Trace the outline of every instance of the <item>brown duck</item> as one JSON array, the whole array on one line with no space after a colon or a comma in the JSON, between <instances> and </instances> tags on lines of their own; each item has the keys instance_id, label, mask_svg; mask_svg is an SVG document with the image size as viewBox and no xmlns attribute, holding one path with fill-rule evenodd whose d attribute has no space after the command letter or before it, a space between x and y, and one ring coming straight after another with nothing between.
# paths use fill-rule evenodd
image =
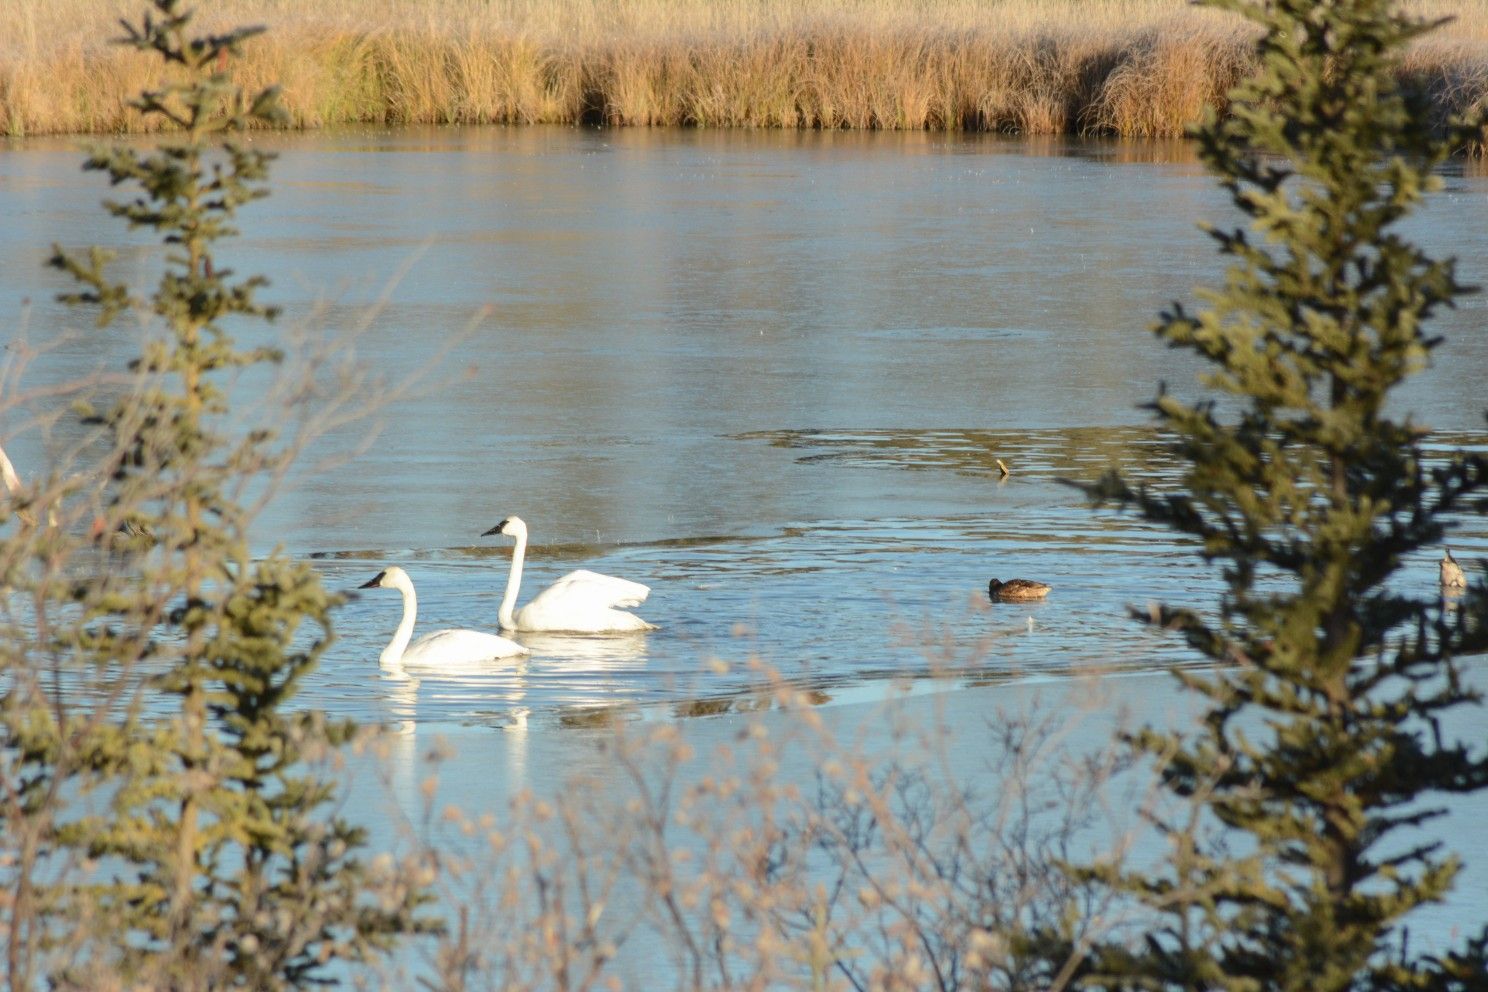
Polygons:
<instances>
[{"instance_id":1,"label":"brown duck","mask_svg":"<svg viewBox=\"0 0 1488 992\"><path fill-rule=\"evenodd\" d=\"M988 587L989 597L994 601L1026 601L1042 599L1050 592L1051 588L1048 584L1026 579L1017 578L1004 582L997 579L990 580Z\"/></svg>"},{"instance_id":2,"label":"brown duck","mask_svg":"<svg viewBox=\"0 0 1488 992\"><path fill-rule=\"evenodd\" d=\"M1439 567L1441 587L1448 589L1457 589L1466 588L1467 580L1464 571L1453 557L1448 549L1444 549L1444 554Z\"/></svg>"}]
</instances>

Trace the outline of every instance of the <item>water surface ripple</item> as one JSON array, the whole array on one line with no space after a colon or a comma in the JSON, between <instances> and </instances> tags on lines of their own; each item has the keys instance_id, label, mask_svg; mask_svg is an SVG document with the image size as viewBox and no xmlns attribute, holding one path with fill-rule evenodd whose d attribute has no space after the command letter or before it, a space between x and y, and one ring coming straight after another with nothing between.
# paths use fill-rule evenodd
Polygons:
<instances>
[{"instance_id":1,"label":"water surface ripple","mask_svg":"<svg viewBox=\"0 0 1488 992\"><path fill-rule=\"evenodd\" d=\"M1212 607L1220 585L1190 547L1124 514L1092 511L1062 479L1091 480L1112 465L1153 486L1177 480L1143 409L1161 383L1193 397L1197 366L1151 337L1153 315L1222 271L1199 222L1231 222L1230 206L1185 146L957 135L457 128L253 135L276 152L271 196L242 212L242 236L223 245L222 263L272 280L262 297L311 338L348 334L337 353L371 371L356 400L374 407L372 421L333 428L307 454L334 467L298 476L258 523L254 543L313 559L333 587L350 590L390 563L406 567L420 590L420 627L493 627L510 549L477 536L510 512L527 518L534 538L524 597L571 567L595 568L653 586L641 613L661 629L641 638L532 638L529 661L406 681L380 677L374 659L397 620L397 596L370 590L342 612L337 641L299 703L366 720L434 727L581 724L605 709L697 715L748 705L757 659L833 702L900 676L955 670L962 682L1191 660L1180 645L1131 621L1126 612L1158 600ZM137 330L99 331L52 300L67 285L43 265L54 241L115 249L122 278L147 285L157 264L144 236L106 223L96 203L110 191L81 169L78 142L53 138L0 145L0 298L12 357L42 347L22 384L40 388L101 368L118 369L137 348ZM1488 302L1474 295L1434 324L1447 341L1430 368L1400 393L1398 408L1432 430L1432 450L1484 445ZM1433 254L1458 256L1464 282L1488 283L1488 178L1456 168L1406 231ZM45 464L77 437L67 420L39 429L40 401L0 407L5 447L24 472ZM1055 587L1044 604L991 605L983 591L991 577L1044 579ZM1452 540L1464 557L1488 556L1483 523L1470 520ZM1407 563L1401 583L1431 584L1436 563L1429 554ZM245 410L261 396L263 382L243 380L233 396ZM248 344L267 332L235 327Z\"/></svg>"}]
</instances>

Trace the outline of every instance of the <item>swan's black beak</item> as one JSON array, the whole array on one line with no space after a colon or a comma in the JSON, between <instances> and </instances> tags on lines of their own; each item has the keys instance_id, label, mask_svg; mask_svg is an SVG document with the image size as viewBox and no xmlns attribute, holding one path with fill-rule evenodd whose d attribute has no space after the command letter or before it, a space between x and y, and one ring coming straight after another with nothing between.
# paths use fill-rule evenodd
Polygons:
<instances>
[{"instance_id":1,"label":"swan's black beak","mask_svg":"<svg viewBox=\"0 0 1488 992\"><path fill-rule=\"evenodd\" d=\"M507 518L502 520L502 521L488 531L484 532L481 536L491 536L504 533L504 529L508 522Z\"/></svg>"},{"instance_id":2,"label":"swan's black beak","mask_svg":"<svg viewBox=\"0 0 1488 992\"><path fill-rule=\"evenodd\" d=\"M357 587L359 589L378 588L387 572L383 571L378 573L373 579Z\"/></svg>"}]
</instances>

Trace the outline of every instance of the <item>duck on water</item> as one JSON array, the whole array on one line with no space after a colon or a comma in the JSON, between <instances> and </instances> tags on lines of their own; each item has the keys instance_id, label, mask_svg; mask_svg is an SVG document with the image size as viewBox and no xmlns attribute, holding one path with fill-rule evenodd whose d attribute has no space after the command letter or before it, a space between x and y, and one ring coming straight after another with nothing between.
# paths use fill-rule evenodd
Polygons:
<instances>
[{"instance_id":1,"label":"duck on water","mask_svg":"<svg viewBox=\"0 0 1488 992\"><path fill-rule=\"evenodd\" d=\"M1005 582L994 578L988 583L988 596L994 601L1014 602L1039 600L1044 598L1051 590L1052 586L1037 581L1019 578L1012 579Z\"/></svg>"},{"instance_id":2,"label":"duck on water","mask_svg":"<svg viewBox=\"0 0 1488 992\"><path fill-rule=\"evenodd\" d=\"M1444 549L1444 555L1439 566L1440 585L1445 589L1466 589L1467 581L1464 571L1448 549Z\"/></svg>"}]
</instances>

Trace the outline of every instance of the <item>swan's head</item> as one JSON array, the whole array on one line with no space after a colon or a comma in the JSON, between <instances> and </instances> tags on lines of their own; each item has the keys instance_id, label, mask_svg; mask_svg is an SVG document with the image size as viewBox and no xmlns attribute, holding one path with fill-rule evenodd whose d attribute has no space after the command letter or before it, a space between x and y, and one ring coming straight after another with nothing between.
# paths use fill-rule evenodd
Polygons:
<instances>
[{"instance_id":1,"label":"swan's head","mask_svg":"<svg viewBox=\"0 0 1488 992\"><path fill-rule=\"evenodd\" d=\"M490 536L502 534L518 538L525 537L527 533L527 527L525 523L520 517L513 515L504 519L493 528L485 532L482 536Z\"/></svg>"},{"instance_id":2,"label":"swan's head","mask_svg":"<svg viewBox=\"0 0 1488 992\"><path fill-rule=\"evenodd\" d=\"M392 566L379 573L374 578L358 587L362 589L373 588L396 588L401 589L410 586L411 582L404 570L396 566Z\"/></svg>"}]
</instances>

